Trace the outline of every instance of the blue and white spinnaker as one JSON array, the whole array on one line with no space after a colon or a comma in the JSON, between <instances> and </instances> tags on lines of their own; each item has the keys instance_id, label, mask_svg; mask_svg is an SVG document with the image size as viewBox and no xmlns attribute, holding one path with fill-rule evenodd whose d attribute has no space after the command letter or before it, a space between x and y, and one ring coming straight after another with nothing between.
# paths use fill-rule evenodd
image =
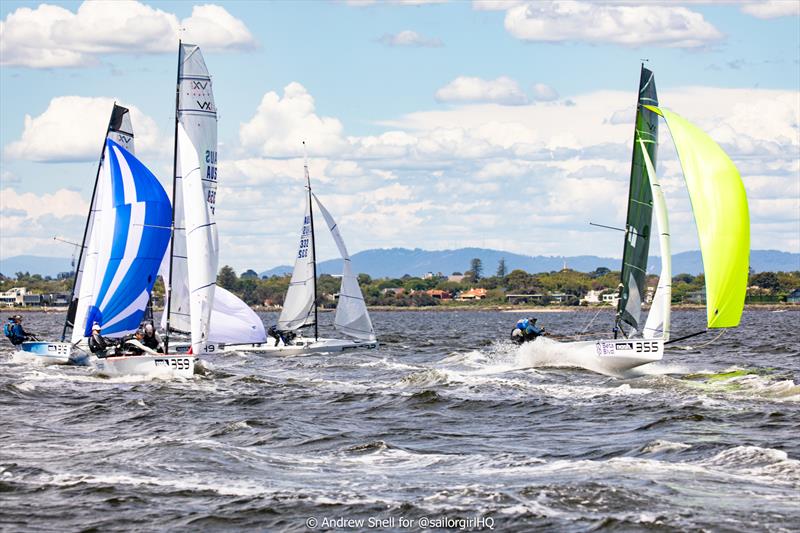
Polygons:
<instances>
[{"instance_id":1,"label":"blue and white spinnaker","mask_svg":"<svg viewBox=\"0 0 800 533\"><path fill-rule=\"evenodd\" d=\"M101 325L105 336L120 337L135 331L140 325L159 267L170 237L171 205L165 191L155 176L133 155L113 140L107 138L105 159L98 189L97 208L94 231L87 246L87 258L79 302L87 307L84 327L73 330L73 342L90 335L93 322Z\"/></svg>"}]
</instances>

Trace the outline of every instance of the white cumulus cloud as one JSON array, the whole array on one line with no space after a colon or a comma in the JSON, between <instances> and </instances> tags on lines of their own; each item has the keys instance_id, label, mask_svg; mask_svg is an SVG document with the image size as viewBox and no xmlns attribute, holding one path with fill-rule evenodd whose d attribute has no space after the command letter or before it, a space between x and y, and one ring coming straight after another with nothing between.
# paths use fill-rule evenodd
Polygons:
<instances>
[{"instance_id":1,"label":"white cumulus cloud","mask_svg":"<svg viewBox=\"0 0 800 533\"><path fill-rule=\"evenodd\" d=\"M396 46L419 47L443 47L442 41L437 38L431 38L425 37L412 30L405 30L394 34L385 34L377 41L387 46L398 47Z\"/></svg>"},{"instance_id":2,"label":"white cumulus cloud","mask_svg":"<svg viewBox=\"0 0 800 533\"><path fill-rule=\"evenodd\" d=\"M614 5L566 0L528 2L508 9L505 19L505 28L512 35L523 40L539 42L564 42L573 41L593 43L608 43L631 47L654 46L689 48L704 46L721 39L723 35L699 13L680 6L661 5L656 8L648 5Z\"/></svg>"},{"instance_id":3,"label":"white cumulus cloud","mask_svg":"<svg viewBox=\"0 0 800 533\"><path fill-rule=\"evenodd\" d=\"M556 90L552 87L546 84L540 83L536 83L532 89L533 99L540 101L552 101L558 99L558 94Z\"/></svg>"},{"instance_id":4,"label":"white cumulus cloud","mask_svg":"<svg viewBox=\"0 0 800 533\"><path fill-rule=\"evenodd\" d=\"M786 16L800 16L800 3L796 0L766 0L757 2L748 2L741 7L741 11L758 18L765 19L776 18Z\"/></svg>"},{"instance_id":5,"label":"white cumulus cloud","mask_svg":"<svg viewBox=\"0 0 800 533\"><path fill-rule=\"evenodd\" d=\"M98 159L101 144L106 130L114 99L102 97L60 96L52 99L43 114L33 117L26 114L24 127L21 138L5 146L4 153L7 158L43 162L89 161ZM130 108L137 153L162 152L164 147L159 130L154 120L141 112L136 106L125 106Z\"/></svg>"},{"instance_id":6,"label":"white cumulus cloud","mask_svg":"<svg viewBox=\"0 0 800 533\"><path fill-rule=\"evenodd\" d=\"M459 76L436 92L435 99L441 102L491 102L506 105L519 105L527 103L527 97L517 82L509 77L503 76L493 80L487 80L476 77Z\"/></svg>"},{"instance_id":7,"label":"white cumulus cloud","mask_svg":"<svg viewBox=\"0 0 800 533\"><path fill-rule=\"evenodd\" d=\"M180 20L175 15L133 0L84 1L75 12L58 6L42 4L35 8L21 7L10 13L0 24L0 65L34 68L77 67L96 64L100 55L109 54L174 53L177 49L177 42L181 29L186 30L181 37L188 42L199 42L205 50L250 49L257 46L255 39L242 21L234 17L222 7L210 4L194 6L190 17Z\"/></svg>"},{"instance_id":8,"label":"white cumulus cloud","mask_svg":"<svg viewBox=\"0 0 800 533\"><path fill-rule=\"evenodd\" d=\"M280 157L301 155L303 151L302 142L306 142L308 153L320 155L335 153L343 149L347 144L342 136L343 128L342 124L337 118L317 116L314 99L302 85L296 82L292 82L284 88L283 98L275 92L269 92L264 95L254 115L248 122L241 124L239 132L241 146L252 153L269 157Z\"/></svg>"}]
</instances>

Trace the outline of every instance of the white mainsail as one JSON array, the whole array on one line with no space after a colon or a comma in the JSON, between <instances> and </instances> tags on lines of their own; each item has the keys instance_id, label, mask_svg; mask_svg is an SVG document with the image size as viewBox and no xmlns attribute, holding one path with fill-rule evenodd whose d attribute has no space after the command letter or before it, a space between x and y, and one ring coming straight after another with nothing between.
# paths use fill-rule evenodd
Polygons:
<instances>
[{"instance_id":1,"label":"white mainsail","mask_svg":"<svg viewBox=\"0 0 800 533\"><path fill-rule=\"evenodd\" d=\"M210 77L198 45L181 44L179 48L176 175L174 206L175 216L171 259L167 257L162 265L162 276L170 281L169 328L174 331L191 332L193 351L199 354L209 334L218 262L218 240L215 216L217 181L217 117ZM162 326L167 327L166 311L162 317Z\"/></svg>"},{"instance_id":2,"label":"white mainsail","mask_svg":"<svg viewBox=\"0 0 800 533\"><path fill-rule=\"evenodd\" d=\"M211 318L211 328L208 341L212 343L231 343L236 344L265 342L267 338L263 323L259 316L244 302L233 294L222 287L216 286L214 294L214 300Z\"/></svg>"},{"instance_id":3,"label":"white mainsail","mask_svg":"<svg viewBox=\"0 0 800 533\"><path fill-rule=\"evenodd\" d=\"M642 333L644 338L648 339L657 338L669 339L670 329L671 294L671 283L672 275L670 242L668 216L664 195L652 162L641 138L639 142L642 146L642 151L651 187L653 202L653 209L656 215L657 226L659 233L659 239L662 268L654 298Z\"/></svg>"},{"instance_id":4,"label":"white mainsail","mask_svg":"<svg viewBox=\"0 0 800 533\"><path fill-rule=\"evenodd\" d=\"M306 201L303 224L301 229L299 245L294 268L290 283L278 322L278 329L285 330L295 330L301 327L314 324L315 318L314 314L315 298L315 274L313 238L311 224L311 205L309 196Z\"/></svg>"},{"instance_id":5,"label":"white mainsail","mask_svg":"<svg viewBox=\"0 0 800 533\"><path fill-rule=\"evenodd\" d=\"M352 269L352 262L335 221L316 195L312 195L331 233L343 260L343 269L341 285L334 323L334 328L349 336L363 340L375 341L375 334L358 280Z\"/></svg>"}]
</instances>

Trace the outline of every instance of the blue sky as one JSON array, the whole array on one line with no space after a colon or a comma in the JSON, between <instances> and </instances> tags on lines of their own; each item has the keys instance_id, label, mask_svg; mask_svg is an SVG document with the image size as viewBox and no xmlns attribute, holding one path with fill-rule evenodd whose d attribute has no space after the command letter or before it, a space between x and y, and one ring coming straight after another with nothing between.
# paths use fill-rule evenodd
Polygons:
<instances>
[{"instance_id":1,"label":"blue sky","mask_svg":"<svg viewBox=\"0 0 800 533\"><path fill-rule=\"evenodd\" d=\"M797 2L686 3L469 2L423 2L219 2L211 17L188 2L106 3L54 2L46 9L34 2L3 2L0 146L2 150L0 232L0 255L70 255L69 246L52 244L52 236L79 239L104 123L111 98L133 107L138 153L165 183L170 179L177 25L202 48L212 76L219 115L220 188L218 206L222 264L260 269L291 261L302 210L300 139L308 140L315 188L339 222L352 253L366 248L403 246L434 249L477 245L528 254L620 256L620 236L590 228L587 221L623 225L632 125L626 118L634 105L640 58L649 58L663 104L699 124L724 146L741 171L750 199L754 247L800 252L800 116L800 31ZM677 251L697 248L696 234L669 136L664 134L660 156ZM334 256L333 245L322 241L320 257Z\"/></svg>"}]
</instances>

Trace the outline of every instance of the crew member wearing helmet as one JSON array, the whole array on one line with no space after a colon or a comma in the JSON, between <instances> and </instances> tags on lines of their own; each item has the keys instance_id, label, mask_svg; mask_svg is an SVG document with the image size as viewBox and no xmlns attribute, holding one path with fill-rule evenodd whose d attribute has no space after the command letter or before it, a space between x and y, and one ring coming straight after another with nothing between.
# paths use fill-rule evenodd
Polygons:
<instances>
[{"instance_id":1,"label":"crew member wearing helmet","mask_svg":"<svg viewBox=\"0 0 800 533\"><path fill-rule=\"evenodd\" d=\"M22 316L17 314L9 318L3 329L5 335L14 346L19 346L24 342L33 338L33 336L25 331L22 325Z\"/></svg>"},{"instance_id":2,"label":"crew member wearing helmet","mask_svg":"<svg viewBox=\"0 0 800 533\"><path fill-rule=\"evenodd\" d=\"M533 317L520 319L517 323L511 334L511 340L517 344L521 344L525 342L534 340L538 337L544 334L544 327L540 328L536 326L537 319Z\"/></svg>"},{"instance_id":3,"label":"crew member wearing helmet","mask_svg":"<svg viewBox=\"0 0 800 533\"><path fill-rule=\"evenodd\" d=\"M164 353L164 347L163 342L159 335L156 331L152 323L149 322L144 325L144 336L141 342L145 346L160 353Z\"/></svg>"},{"instance_id":4,"label":"crew member wearing helmet","mask_svg":"<svg viewBox=\"0 0 800 533\"><path fill-rule=\"evenodd\" d=\"M105 357L106 351L114 345L113 341L102 336L101 333L101 328L100 324L95 322L92 327L92 334L88 341L89 347L91 352L99 357Z\"/></svg>"}]
</instances>

